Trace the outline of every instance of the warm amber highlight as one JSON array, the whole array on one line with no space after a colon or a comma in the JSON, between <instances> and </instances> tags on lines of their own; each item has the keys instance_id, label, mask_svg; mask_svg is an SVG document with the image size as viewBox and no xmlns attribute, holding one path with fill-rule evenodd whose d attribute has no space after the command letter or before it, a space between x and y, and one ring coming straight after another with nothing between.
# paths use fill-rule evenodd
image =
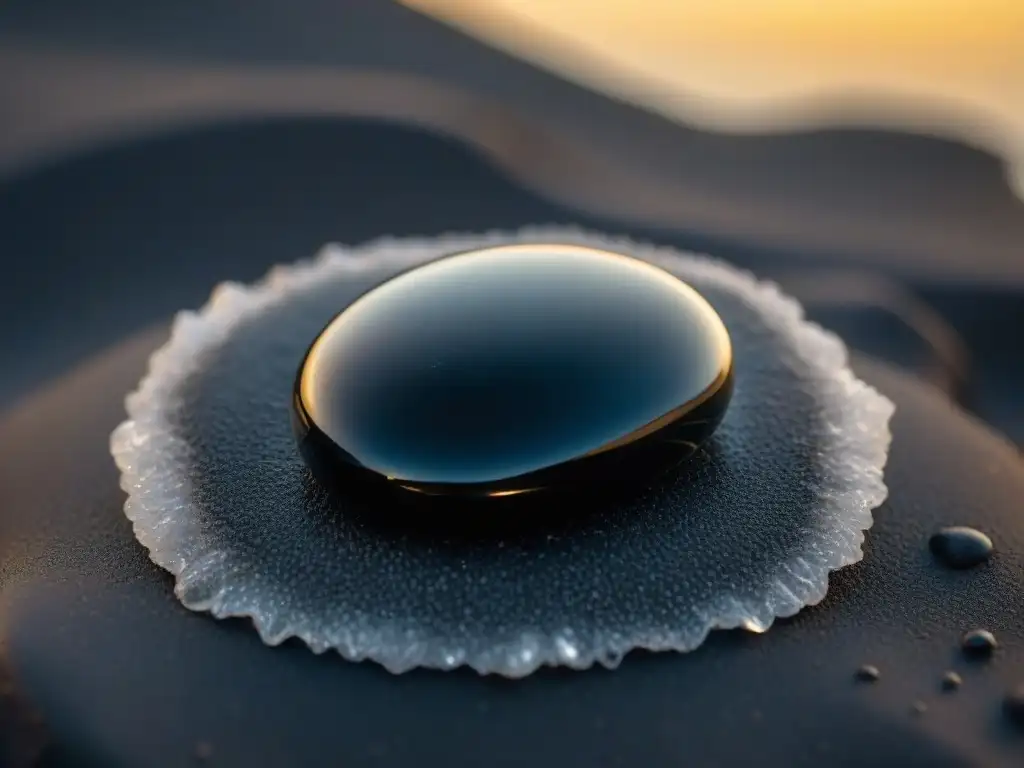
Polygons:
<instances>
[{"instance_id":1,"label":"warm amber highlight","mask_svg":"<svg viewBox=\"0 0 1024 768\"><path fill-rule=\"evenodd\" d=\"M592 87L674 118L731 130L778 128L853 119L891 126L930 130L982 146L1024 164L1024 2L1017 0L616 0L404 0L405 4L454 25L498 47Z\"/></svg>"}]
</instances>

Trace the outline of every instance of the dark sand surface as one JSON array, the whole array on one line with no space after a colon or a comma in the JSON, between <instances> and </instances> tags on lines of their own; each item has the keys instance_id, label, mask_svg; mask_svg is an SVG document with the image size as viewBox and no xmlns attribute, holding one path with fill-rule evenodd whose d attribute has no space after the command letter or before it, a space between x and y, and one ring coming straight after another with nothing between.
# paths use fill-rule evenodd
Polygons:
<instances>
[{"instance_id":1,"label":"dark sand surface","mask_svg":"<svg viewBox=\"0 0 1024 768\"><path fill-rule=\"evenodd\" d=\"M947 142L863 130L732 140L683 129L567 85L387 3L354 2L344 25L337 24L337 3L309 0L280 13L262 0L239 13L223 2L187 7L38 0L9 3L0 12L0 93L6 113L0 146L0 632L4 677L0 691L1 762L18 765L42 743L51 766L312 765L641 765L1021 765L1024 740L1001 713L1002 694L1024 679L1024 470L1018 450L993 431L1024 439L1020 357L1006 353L1022 323L1024 209L1005 186L997 159ZM971 406L991 427L967 416L926 379L951 389L932 363L879 343L871 323L844 320L840 329L849 343L898 365L859 360L856 369L897 403L887 503L877 510L864 561L835 575L826 601L760 636L719 632L693 655L634 654L616 672L545 671L515 684L465 673L418 672L395 678L376 666L314 656L303 647L266 648L247 625L190 614L172 597L170 578L150 562L131 534L106 440L173 311L200 305L218 280L255 280L273 264L308 256L325 241L357 242L383 234L430 234L571 222L713 253L763 274L805 276L810 266L851 265L897 280L936 306L970 349ZM928 552L928 535L940 526L974 524L992 537L997 552L988 564L963 573L941 569ZM1002 647L988 664L966 664L957 649L961 633L980 625L996 632ZM462 140L334 116L356 101L364 117L379 112L449 130ZM457 99L408 100L410 74L459 91ZM182 122L168 119L145 94L196 95ZM952 668L964 678L959 691L941 693L942 675ZM855 683L854 674L865 663L880 669L876 684ZM388 72L398 79L366 81L365 72Z\"/></svg>"}]
</instances>

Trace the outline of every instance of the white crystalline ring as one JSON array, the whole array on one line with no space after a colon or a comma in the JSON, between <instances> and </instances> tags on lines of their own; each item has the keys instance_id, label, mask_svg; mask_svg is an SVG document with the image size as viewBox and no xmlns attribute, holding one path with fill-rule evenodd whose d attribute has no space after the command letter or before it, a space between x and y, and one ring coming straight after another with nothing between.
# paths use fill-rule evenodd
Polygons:
<instances>
[{"instance_id":1,"label":"white crystalline ring","mask_svg":"<svg viewBox=\"0 0 1024 768\"><path fill-rule=\"evenodd\" d=\"M883 472L890 442L891 402L851 373L842 341L803 318L801 307L774 286L712 259L571 229L535 228L515 233L378 241L352 250L329 245L315 261L276 268L258 285L220 285L203 309L178 315L169 341L153 355L148 373L126 402L128 417L112 434L111 447L128 499L124 509L154 561L176 576L176 594L187 607L220 617L247 616L270 645L296 635L317 652L333 649L350 659L372 659L397 672L420 666L448 669L465 664L480 672L522 677L542 665L613 666L631 649L691 651L715 628L767 629L775 619L822 600L830 572L861 559L862 539L886 493ZM289 424L288 396L298 361L316 332L347 303L399 271L452 252L512 242L573 243L624 252L675 273L702 292L730 328L736 363L736 387L730 409L711 446L664 485L577 528L533 539L448 543L372 529L350 520L335 499L312 483L295 448Z\"/></svg>"}]
</instances>

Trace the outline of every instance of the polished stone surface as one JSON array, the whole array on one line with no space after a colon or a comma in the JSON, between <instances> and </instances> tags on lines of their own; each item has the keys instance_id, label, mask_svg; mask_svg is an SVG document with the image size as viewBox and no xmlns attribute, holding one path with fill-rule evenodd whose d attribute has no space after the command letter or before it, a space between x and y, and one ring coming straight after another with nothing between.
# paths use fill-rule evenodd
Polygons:
<instances>
[{"instance_id":1,"label":"polished stone surface","mask_svg":"<svg viewBox=\"0 0 1024 768\"><path fill-rule=\"evenodd\" d=\"M489 248L444 258L400 275L363 295L333 319L314 341L300 367L293 396L293 421L301 452L318 479L328 482L368 479L384 480L395 488L433 496L482 497L509 496L542 490L583 488L615 480L635 485L689 457L714 432L724 415L732 393L732 349L727 329L709 303L681 280L641 260L589 248L555 245L519 245Z\"/></svg>"}]
</instances>

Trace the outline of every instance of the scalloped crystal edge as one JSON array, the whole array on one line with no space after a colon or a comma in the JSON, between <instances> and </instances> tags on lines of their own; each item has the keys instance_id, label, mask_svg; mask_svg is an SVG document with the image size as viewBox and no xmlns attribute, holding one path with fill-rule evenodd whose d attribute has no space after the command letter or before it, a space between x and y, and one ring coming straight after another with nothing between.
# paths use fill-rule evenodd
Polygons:
<instances>
[{"instance_id":1,"label":"scalloped crystal edge","mask_svg":"<svg viewBox=\"0 0 1024 768\"><path fill-rule=\"evenodd\" d=\"M151 355L147 373L125 402L128 418L111 433L110 450L121 473L120 486L128 495L123 509L154 562L175 576L175 593L188 609L211 612L215 617L249 617L264 642L273 646L292 636L302 639L316 654L332 648L349 660L373 659L395 673L419 667L451 669L465 664L478 672L522 677L547 664L583 669L598 663L611 669L632 649L689 651L701 645L711 629L742 628L755 632L765 632L777 618L790 616L825 597L830 572L861 560L864 533L873 524L872 511L888 496L883 474L891 439L889 423L895 405L853 374L848 366L846 347L838 337L804 318L802 307L778 287L712 258L563 226L533 226L514 233L449 234L434 238L381 238L353 248L327 244L315 258L272 268L262 280L248 287L228 281L217 286L202 309L177 313L168 342ZM774 578L759 587L756 600L726 595L701 610L702 630L604 636L602 649L580 650L571 627L547 636L529 632L471 656L463 648L446 648L412 631L397 638L377 627L346 628L327 637L279 611L259 610L232 600L231 570L223 567L211 581L209 567L228 557L203 538L190 510L189 479L173 471L173 457L187 458L188 449L169 427L168 415L175 405L175 389L199 367L204 352L217 347L246 318L320 281L383 266L408 267L448 253L514 242L560 242L623 251L675 272L681 267L732 292L761 313L767 323L789 336L796 354L809 366L824 391L823 408L843 457L843 476L821 496L821 525L809 532L804 554L781 565ZM406 649L402 654L377 652L395 641Z\"/></svg>"}]
</instances>

